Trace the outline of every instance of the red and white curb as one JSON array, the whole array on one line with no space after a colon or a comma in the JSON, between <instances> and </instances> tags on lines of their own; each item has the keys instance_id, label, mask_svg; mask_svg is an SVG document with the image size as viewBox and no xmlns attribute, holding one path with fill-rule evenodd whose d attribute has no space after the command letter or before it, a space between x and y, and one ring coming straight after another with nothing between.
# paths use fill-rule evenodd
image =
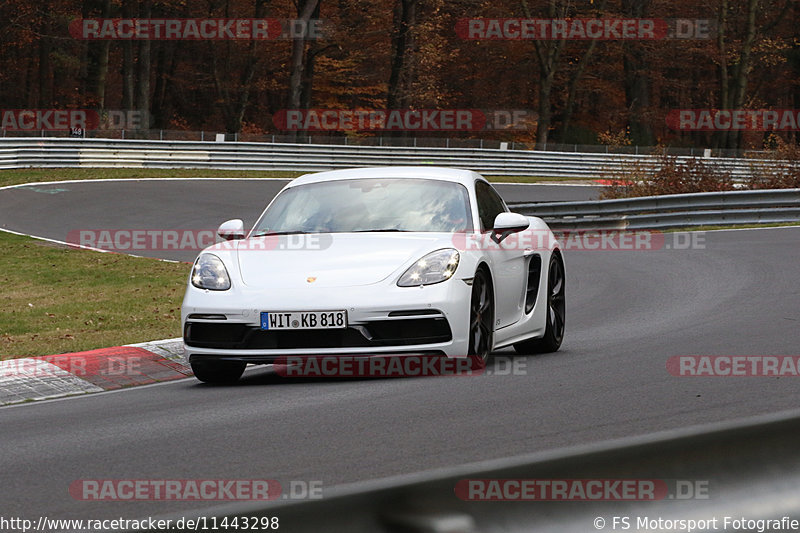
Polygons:
<instances>
[{"instance_id":1,"label":"red and white curb","mask_svg":"<svg viewBox=\"0 0 800 533\"><path fill-rule=\"evenodd\" d=\"M15 359L0 361L0 405L56 398L73 395L114 390L121 388L186 378L193 375L185 359L182 338L65 354Z\"/></svg>"}]
</instances>

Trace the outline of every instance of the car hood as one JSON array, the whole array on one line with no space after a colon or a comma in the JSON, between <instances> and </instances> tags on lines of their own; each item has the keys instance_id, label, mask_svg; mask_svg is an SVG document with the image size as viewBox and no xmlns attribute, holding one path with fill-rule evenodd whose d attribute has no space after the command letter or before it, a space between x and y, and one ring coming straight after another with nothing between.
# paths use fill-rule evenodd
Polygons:
<instances>
[{"instance_id":1,"label":"car hood","mask_svg":"<svg viewBox=\"0 0 800 533\"><path fill-rule=\"evenodd\" d=\"M310 286L324 288L370 285L383 281L404 266L437 249L453 247L452 234L411 233L341 233L337 234L324 234L259 237L239 241L234 255L244 284L249 287L262 289L306 287Z\"/></svg>"}]
</instances>

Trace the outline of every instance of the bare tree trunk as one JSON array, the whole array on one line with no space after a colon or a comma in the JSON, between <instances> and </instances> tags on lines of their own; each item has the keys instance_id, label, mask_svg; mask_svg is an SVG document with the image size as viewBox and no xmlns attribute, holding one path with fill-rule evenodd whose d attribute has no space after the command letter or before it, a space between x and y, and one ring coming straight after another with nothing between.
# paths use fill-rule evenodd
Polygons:
<instances>
[{"instance_id":1,"label":"bare tree trunk","mask_svg":"<svg viewBox=\"0 0 800 533\"><path fill-rule=\"evenodd\" d=\"M290 64L291 68L288 101L289 108L294 109L300 109L305 61L304 61L307 38L297 38L292 41L292 48ZM319 0L300 0L297 5L298 19L308 23L319 4Z\"/></svg>"},{"instance_id":2,"label":"bare tree trunk","mask_svg":"<svg viewBox=\"0 0 800 533\"><path fill-rule=\"evenodd\" d=\"M758 10L758 0L747 0L747 17L745 23L745 34L742 39L742 47L732 66L728 66L728 56L727 41L729 4L727 0L720 0L720 11L718 17L718 31L717 44L720 56L719 76L720 80L720 94L719 101L722 109L740 109L745 103L749 75L752 67L752 51L757 32L756 17ZM714 135L714 147L733 149L739 147L741 140L741 132L722 131Z\"/></svg>"},{"instance_id":3,"label":"bare tree trunk","mask_svg":"<svg viewBox=\"0 0 800 533\"><path fill-rule=\"evenodd\" d=\"M591 40L587 48L579 60L570 77L568 88L568 93L567 100L564 111L562 115L561 128L559 138L560 143L566 143L577 98L577 90L587 66L590 62L597 45L598 40ZM599 12L603 12L608 0L603 0L599 3L597 8Z\"/></svg>"},{"instance_id":4,"label":"bare tree trunk","mask_svg":"<svg viewBox=\"0 0 800 533\"><path fill-rule=\"evenodd\" d=\"M552 119L552 106L551 97L553 84L559 64L560 56L565 44L565 39L557 40L533 41L540 70L538 81L538 101L537 110L539 115L537 125L536 150L545 150L548 142ZM566 18L570 3L559 5L559 0L549 0L547 16L552 19L557 18ZM522 0L523 10L527 18L533 18L526 0Z\"/></svg>"},{"instance_id":5,"label":"bare tree trunk","mask_svg":"<svg viewBox=\"0 0 800 533\"><path fill-rule=\"evenodd\" d=\"M134 43L130 40L125 40L121 43L123 52L121 73L122 79L122 109L127 110L132 110L134 105L134 82L135 78L134 55ZM122 5L122 17L126 19L130 19L134 17L134 0L123 0Z\"/></svg>"},{"instance_id":6,"label":"bare tree trunk","mask_svg":"<svg viewBox=\"0 0 800 533\"><path fill-rule=\"evenodd\" d=\"M157 44L156 60L155 83L152 99L152 126L163 129L168 125L166 109L167 96L169 92L171 74L174 70L176 66L175 59L175 47L173 42L162 42Z\"/></svg>"},{"instance_id":7,"label":"bare tree trunk","mask_svg":"<svg viewBox=\"0 0 800 533\"><path fill-rule=\"evenodd\" d=\"M92 100L92 104L100 109L105 109L105 93L108 68L108 58L110 46L110 41L106 40L90 41L86 44L86 69L83 73L83 79L84 93ZM105 19L111 16L111 0L84 0L83 7L84 18L96 13Z\"/></svg>"},{"instance_id":8,"label":"bare tree trunk","mask_svg":"<svg viewBox=\"0 0 800 533\"><path fill-rule=\"evenodd\" d=\"M650 104L650 90L649 63L647 57L646 44L641 42L634 42L625 40L623 44L623 65L626 100L629 118L630 135L634 144L644 146L654 146L655 138L652 127L646 114ZM633 18L645 18L648 14L651 0L623 0L623 11L625 16Z\"/></svg>"},{"instance_id":9,"label":"bare tree trunk","mask_svg":"<svg viewBox=\"0 0 800 533\"><path fill-rule=\"evenodd\" d=\"M749 0L746 25L746 33L743 42L738 64L734 69L733 80L731 109L739 109L744 105L746 95L748 80L752 65L752 51L756 36L756 18L759 2L758 0ZM732 149L740 147L741 137L741 132L734 133L732 132L727 135L727 148Z\"/></svg>"},{"instance_id":10,"label":"bare tree trunk","mask_svg":"<svg viewBox=\"0 0 800 533\"><path fill-rule=\"evenodd\" d=\"M151 105L150 82L151 60L151 42L145 39L138 42L138 52L135 93L135 109L140 113L145 129L149 128L150 122L150 109ZM140 18L150 18L152 10L151 0L144 0L141 5L140 10Z\"/></svg>"},{"instance_id":11,"label":"bare tree trunk","mask_svg":"<svg viewBox=\"0 0 800 533\"><path fill-rule=\"evenodd\" d=\"M44 23L41 29L42 35L39 42L38 89L38 107L43 108L53 107L53 81L51 71L50 53L51 51L51 40L48 35L48 29Z\"/></svg>"},{"instance_id":12,"label":"bare tree trunk","mask_svg":"<svg viewBox=\"0 0 800 533\"><path fill-rule=\"evenodd\" d=\"M290 75L288 97L288 108L293 109L301 109L303 88L305 72L305 55L307 40L306 36L301 38L296 38L292 41L292 45L290 63ZM298 0L297 5L297 18L303 21L307 24L318 8L319 0ZM296 139L298 132L294 131L290 133L292 138Z\"/></svg>"},{"instance_id":13,"label":"bare tree trunk","mask_svg":"<svg viewBox=\"0 0 800 533\"><path fill-rule=\"evenodd\" d=\"M408 64L409 54L414 49L414 41L413 28L416 23L417 9L417 0L396 0L393 18L392 51L390 75L388 85L387 108L392 109L402 108L408 105L408 85L407 81L410 77Z\"/></svg>"},{"instance_id":14,"label":"bare tree trunk","mask_svg":"<svg viewBox=\"0 0 800 533\"><path fill-rule=\"evenodd\" d=\"M216 92L222 102L223 118L227 132L236 133L241 131L245 112L249 103L253 80L258 60L257 41L253 40L249 44L246 62L241 72L240 77L232 92L230 83L226 81L230 78L226 69L221 68L215 49L211 51L213 72ZM255 0L255 7L254 18L260 19L266 17L266 9L268 0ZM226 50L231 51L229 42ZM226 12L229 6L226 2Z\"/></svg>"},{"instance_id":15,"label":"bare tree trunk","mask_svg":"<svg viewBox=\"0 0 800 533\"><path fill-rule=\"evenodd\" d=\"M311 105L313 82L316 59L318 55L333 45L322 47L313 42L306 54L304 69L304 73L301 86L301 97L300 104L303 109L308 109ZM318 2L316 9L312 15L312 19L318 19L320 15L320 6Z\"/></svg>"}]
</instances>

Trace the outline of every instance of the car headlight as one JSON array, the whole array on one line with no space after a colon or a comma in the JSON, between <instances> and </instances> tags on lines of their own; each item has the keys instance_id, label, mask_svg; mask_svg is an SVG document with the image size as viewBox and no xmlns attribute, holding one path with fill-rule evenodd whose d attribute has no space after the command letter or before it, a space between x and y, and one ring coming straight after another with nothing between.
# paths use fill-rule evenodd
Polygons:
<instances>
[{"instance_id":1,"label":"car headlight","mask_svg":"<svg viewBox=\"0 0 800 533\"><path fill-rule=\"evenodd\" d=\"M455 272L459 263L460 256L457 250L453 249L443 249L428 254L419 260L405 271L396 284L401 287L410 287L435 284L445 281L451 278Z\"/></svg>"},{"instance_id":2,"label":"car headlight","mask_svg":"<svg viewBox=\"0 0 800 533\"><path fill-rule=\"evenodd\" d=\"M191 281L192 285L198 288L211 290L222 291L230 289L231 283L228 273L222 261L216 255L205 253L199 256L194 265L191 276Z\"/></svg>"}]
</instances>

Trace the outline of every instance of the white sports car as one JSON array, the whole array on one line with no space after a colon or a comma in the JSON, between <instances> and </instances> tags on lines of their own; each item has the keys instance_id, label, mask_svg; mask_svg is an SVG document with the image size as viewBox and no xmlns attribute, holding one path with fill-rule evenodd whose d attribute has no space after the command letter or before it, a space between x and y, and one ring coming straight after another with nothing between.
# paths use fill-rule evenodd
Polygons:
<instances>
[{"instance_id":1,"label":"white sports car","mask_svg":"<svg viewBox=\"0 0 800 533\"><path fill-rule=\"evenodd\" d=\"M200 381L217 383L237 381L248 364L269 364L284 356L315 355L378 356L400 354L489 357L492 350L513 345L518 353L553 352L561 346L565 324L565 269L559 244L543 220L510 212L498 192L480 175L471 171L429 167L385 167L341 170L305 175L290 182L270 203L248 234L241 220L226 221L218 228L223 241L202 251L194 263L182 307L184 346L195 375Z\"/></svg>"}]
</instances>

